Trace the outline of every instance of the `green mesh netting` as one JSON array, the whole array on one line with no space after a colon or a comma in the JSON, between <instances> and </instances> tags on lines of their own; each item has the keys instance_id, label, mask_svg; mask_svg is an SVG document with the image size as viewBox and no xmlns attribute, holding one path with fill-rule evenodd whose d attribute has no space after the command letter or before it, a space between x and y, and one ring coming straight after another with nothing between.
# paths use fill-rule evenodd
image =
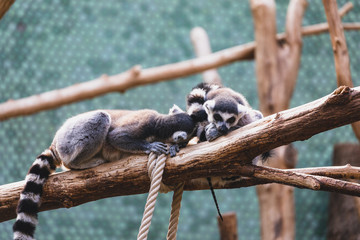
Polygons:
<instances>
[{"instance_id":1,"label":"green mesh netting","mask_svg":"<svg viewBox=\"0 0 360 240\"><path fill-rule=\"evenodd\" d=\"M83 1L37 1L17 0L0 23L0 102L32 95L93 79L105 73L109 75L120 73L139 63L145 68L181 61L195 57L188 33L196 25L206 29L214 51L245 43L253 40L253 24L248 1L181 0L173 1L160 0L152 1L97 1L93 0ZM151 108L166 113L173 103L185 108L185 96L195 84L202 80L200 74L192 77L131 89L124 94L115 93L30 116L11 119L0 123L0 185L22 180L35 157L50 144L56 130L66 118L81 112L99 108L111 108L132 109ZM142 216L146 195L137 195L100 200L67 210L61 209L40 213L37 239L135 239ZM304 38L301 68L291 107L297 106L324 96L336 88L334 64L329 36L325 34ZM216 211L209 190L184 193L179 225L178 239L219 239L216 218ZM328 193L296 189L295 193L296 201L296 239L326 239ZM236 211L238 218L238 231L241 239L260 239L258 203L254 187L230 190L218 190L217 195L222 212ZM299 167L331 165L333 143L355 141L350 127L346 126L314 136L308 141L294 143L299 152ZM253 106L258 105L253 62L239 62L219 69L224 84L244 94ZM171 195L162 193L159 197L148 239L165 239L169 219ZM347 32L346 36L351 59L353 80L355 85L359 85L360 67L360 32ZM326 21L321 1L310 1L302 24L307 25ZM277 18L278 32L283 30L288 1L277 1ZM12 220L0 224L0 239L11 239ZM355 7L343 20L350 22L360 21L360 2L354 2ZM338 2L339 6L345 4L343 0Z\"/></svg>"}]
</instances>

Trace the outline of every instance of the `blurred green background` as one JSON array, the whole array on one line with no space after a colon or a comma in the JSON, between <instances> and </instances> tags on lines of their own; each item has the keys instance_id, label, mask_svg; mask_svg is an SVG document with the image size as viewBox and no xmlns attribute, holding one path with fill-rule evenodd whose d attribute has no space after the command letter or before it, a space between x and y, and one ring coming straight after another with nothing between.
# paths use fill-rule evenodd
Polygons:
<instances>
[{"instance_id":1,"label":"blurred green background","mask_svg":"<svg viewBox=\"0 0 360 240\"><path fill-rule=\"evenodd\" d=\"M183 0L125 1L99 1L39 0L33 1L17 0L0 22L0 102L28 96L94 79L103 74L113 75L125 71L138 63L147 68L194 58L194 52L188 35L193 27L200 26L207 31L214 51L253 41L253 23L248 1ZM123 94L115 93L26 117L20 117L0 122L0 184L23 180L29 167L40 152L48 147L56 130L65 119L78 113L99 108L141 109L150 108L166 113L173 103L185 109L185 96L196 83L202 81L201 74L190 77L131 89ZM64 239L136 239L147 195L137 195L106 199L69 209L61 209L40 213L37 239L57 240ZM299 75L291 106L298 106L328 94L337 87L331 45L328 33L304 38L303 53ZM215 208L209 191L184 192L177 239L219 239ZM326 239L328 193L296 189L296 239ZM255 187L230 190L216 190L221 212L236 211L238 219L238 230L240 239L260 239L258 202ZM341 142L356 142L350 127L346 126L314 136L310 140L294 143L299 152L298 167L326 166L331 164L333 144ZM244 94L254 107L258 107L254 61L235 63L219 69L224 84ZM165 239L170 211L171 194L160 194L149 234L149 239ZM359 86L360 66L360 32L346 32L350 56L354 85ZM310 1L302 25L308 25L327 21L321 1ZM278 32L283 31L288 1L277 1L277 18ZM355 8L342 20L346 22L360 22L360 1L353 1ZM12 235L13 220L0 223L0 239L10 239ZM338 1L340 7L346 2Z\"/></svg>"}]
</instances>

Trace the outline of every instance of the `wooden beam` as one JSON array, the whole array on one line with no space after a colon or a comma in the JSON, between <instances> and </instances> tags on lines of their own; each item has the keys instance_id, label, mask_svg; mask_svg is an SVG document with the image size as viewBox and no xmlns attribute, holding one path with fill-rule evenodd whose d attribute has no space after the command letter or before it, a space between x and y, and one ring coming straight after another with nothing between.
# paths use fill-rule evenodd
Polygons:
<instances>
[{"instance_id":1,"label":"wooden beam","mask_svg":"<svg viewBox=\"0 0 360 240\"><path fill-rule=\"evenodd\" d=\"M218 225L220 232L220 240L238 240L237 226L237 222L236 213L234 212L230 212L223 214L223 222L218 215L218 218L217 216Z\"/></svg>"}]
</instances>

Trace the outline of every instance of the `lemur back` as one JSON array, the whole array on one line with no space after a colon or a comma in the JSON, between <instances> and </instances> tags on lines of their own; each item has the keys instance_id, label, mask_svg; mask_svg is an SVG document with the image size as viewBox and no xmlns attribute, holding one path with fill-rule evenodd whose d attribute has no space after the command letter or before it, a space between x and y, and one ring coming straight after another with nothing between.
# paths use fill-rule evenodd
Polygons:
<instances>
[{"instance_id":1,"label":"lemur back","mask_svg":"<svg viewBox=\"0 0 360 240\"><path fill-rule=\"evenodd\" d=\"M35 160L26 177L26 183L24 188L21 193L17 209L17 217L13 226L14 236L15 240L33 239L35 230L37 223L37 214L39 210L43 187L50 174L54 172L56 168L62 165L70 169L84 169L94 167L103 163L121 159L124 155L138 153L147 153L154 152L158 154L165 154L169 153L173 157L181 146L185 146L193 135L195 127L195 123L191 117L186 113L182 112L176 108L172 108L169 115L160 114L156 111L150 110L129 111L123 110L101 110L84 113L68 119L58 130L50 147L46 150ZM171 145L169 150L165 142Z\"/></svg>"}]
</instances>

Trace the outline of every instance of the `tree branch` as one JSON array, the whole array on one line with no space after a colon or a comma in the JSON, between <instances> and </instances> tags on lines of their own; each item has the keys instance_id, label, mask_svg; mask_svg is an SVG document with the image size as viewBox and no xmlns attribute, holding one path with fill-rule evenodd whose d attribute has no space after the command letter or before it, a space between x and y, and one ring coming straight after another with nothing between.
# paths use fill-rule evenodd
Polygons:
<instances>
[{"instance_id":1,"label":"tree branch","mask_svg":"<svg viewBox=\"0 0 360 240\"><path fill-rule=\"evenodd\" d=\"M284 41L280 43L277 39L276 32L276 7L274 1L264 0L252 0L251 3L255 28L256 52L256 71L258 90L260 102L260 110L266 116L287 109L289 105L296 82L301 59L302 39L301 31L303 15L307 6L306 0L291 0L289 3L286 18ZM282 186L274 184L266 186L257 186L257 193L260 207L261 225L261 235L263 240L272 239L294 239L295 235L295 202L292 188L288 186ZM278 168L285 168L289 162L290 158L286 158L284 154L293 147L284 145L273 150L275 157L267 165ZM304 184L308 181L309 186L317 182L310 177L295 179L294 181L299 181ZM289 165L295 165L297 160L296 156L290 159L294 161Z\"/></svg>"},{"instance_id":2,"label":"tree branch","mask_svg":"<svg viewBox=\"0 0 360 240\"><path fill-rule=\"evenodd\" d=\"M6 0L4 1L0 1L0 20L10 8L15 1L16 0Z\"/></svg>"},{"instance_id":3,"label":"tree branch","mask_svg":"<svg viewBox=\"0 0 360 240\"><path fill-rule=\"evenodd\" d=\"M249 173L244 165L251 165L252 159L264 152L274 148L294 141L305 140L318 133L360 120L360 87L351 89L347 87L339 87L332 94L307 104L272 115L230 133L213 142L206 142L184 148L175 158L169 158L166 165L163 178L165 184L173 186L180 182L211 176L234 176ZM148 191L149 185L149 179L147 173L147 157L143 155L134 155L118 161L101 165L97 167L80 171L69 171L52 175L45 185L42 201L41 211L65 207L72 207L88 202L109 197L144 193ZM15 217L15 210L19 195L24 185L23 181L0 186L0 221L5 221ZM321 186L319 190L328 190L331 188ZM360 195L360 191L356 191L354 194ZM263 183L267 183L268 179Z\"/></svg>"},{"instance_id":4,"label":"tree branch","mask_svg":"<svg viewBox=\"0 0 360 240\"><path fill-rule=\"evenodd\" d=\"M345 179L355 179L360 180L360 167L355 167L350 165L350 164L346 164L348 165L342 166L321 167L312 168L292 169L288 171L299 173L302 173L314 175L330 177L330 178ZM289 170L285 170L283 171L287 171Z\"/></svg>"},{"instance_id":5,"label":"tree branch","mask_svg":"<svg viewBox=\"0 0 360 240\"><path fill-rule=\"evenodd\" d=\"M337 82L338 86L344 85L352 88L353 84L351 77L350 66L350 60L344 32L342 25L341 20L339 13L337 9L337 4L336 0L323 0L323 3L327 19L329 26L329 31L332 45L333 49L335 66L336 72ZM360 142L360 122L356 122L352 124L353 131Z\"/></svg>"},{"instance_id":6,"label":"tree branch","mask_svg":"<svg viewBox=\"0 0 360 240\"><path fill-rule=\"evenodd\" d=\"M323 173L324 168L320 168L318 172L316 168L310 169L279 169L268 167L260 166L248 165L243 167L242 175L271 182L279 183L297 187L301 188L305 188L315 190L321 190L346 194L351 195L360 196L360 184L357 183L344 181L324 176L325 175L334 175L338 177L339 171L343 172L340 168L334 169L328 169L327 173ZM354 175L358 178L360 177L360 168L357 167L345 166L345 168L358 172ZM321 172L324 175L320 175Z\"/></svg>"},{"instance_id":7,"label":"tree branch","mask_svg":"<svg viewBox=\"0 0 360 240\"><path fill-rule=\"evenodd\" d=\"M10 99L6 102L0 104L0 121L15 117L33 114L41 111L56 108L68 104L96 97L112 92L124 92L129 89L135 87L187 76L199 73L210 69L217 68L241 60L250 60L254 58L255 52L255 43L251 42L242 45L229 48L201 57L177 63L141 70L141 66L135 66L131 69L117 75L110 76L104 75L99 78L86 82L77 84L67 87L15 100ZM307 36L322 33L328 31L328 24L319 24L302 28L302 32L303 36ZM360 24L356 23L354 24L344 24L344 30L360 30ZM277 34L277 40L282 42L285 38L285 33Z\"/></svg>"},{"instance_id":8,"label":"tree branch","mask_svg":"<svg viewBox=\"0 0 360 240\"><path fill-rule=\"evenodd\" d=\"M351 79L350 66L350 61L345 37L344 32L342 26L341 19L338 10L336 0L323 0L323 3L327 19L329 26L329 31L332 45L333 49L334 57L338 86L345 85L351 87L354 86Z\"/></svg>"},{"instance_id":9,"label":"tree branch","mask_svg":"<svg viewBox=\"0 0 360 240\"><path fill-rule=\"evenodd\" d=\"M218 189L227 188L236 188L247 187L275 182L274 178L265 175L266 173L267 169L271 169L268 172L270 172L274 169L282 171L282 175L290 175L294 173L301 173L305 175L307 174L317 176L324 176L334 180L338 178L345 179L351 181L354 179L360 180L360 167L356 167L349 165L342 166L336 167L323 167L309 168L287 169L281 169L264 167L249 165L247 165L242 168L243 170L238 173L244 175L239 180L227 183L226 185L218 185L214 184L214 188ZM200 182L196 181L192 182L188 181L186 185L188 190L199 190L206 189L206 182ZM351 191L350 195L359 194L355 188L357 188L357 186L349 191ZM342 192L345 189L332 189L332 191L341 192L349 195L349 193ZM288 182L281 179L279 183L290 185ZM258 171L263 172L262 174L255 173ZM296 187L304 187L299 185ZM332 186L328 186L329 189ZM263 175L266 177L261 177Z\"/></svg>"},{"instance_id":10,"label":"tree branch","mask_svg":"<svg viewBox=\"0 0 360 240\"><path fill-rule=\"evenodd\" d=\"M193 46L197 57L200 57L205 56L211 54L212 52L209 39L207 34L205 30L201 27L197 27L192 29L190 35ZM220 84L223 82L222 81L216 69L210 69L208 70L207 70L202 73L203 77L203 81L206 83L216 84Z\"/></svg>"}]
</instances>

